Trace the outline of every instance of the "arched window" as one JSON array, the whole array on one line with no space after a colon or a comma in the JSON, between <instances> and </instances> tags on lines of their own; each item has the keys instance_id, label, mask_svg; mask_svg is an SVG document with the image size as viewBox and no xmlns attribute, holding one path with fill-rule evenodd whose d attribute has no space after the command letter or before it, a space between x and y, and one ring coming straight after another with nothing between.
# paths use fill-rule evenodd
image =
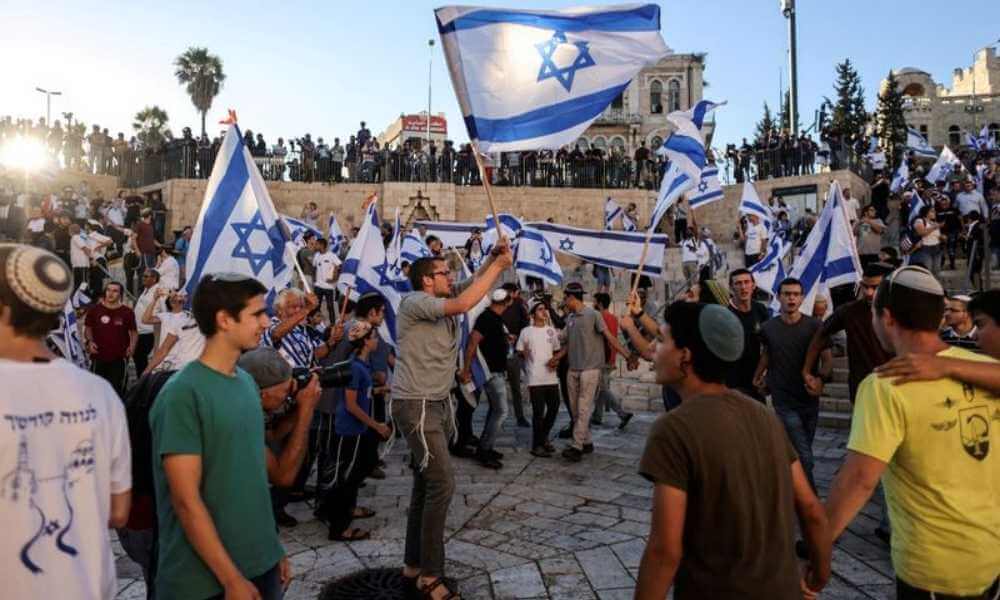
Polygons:
<instances>
[{"instance_id":1,"label":"arched window","mask_svg":"<svg viewBox=\"0 0 1000 600\"><path fill-rule=\"evenodd\" d=\"M589 141L584 137L580 137L576 143L576 147L585 152L589 149L590 145Z\"/></svg>"},{"instance_id":2,"label":"arched window","mask_svg":"<svg viewBox=\"0 0 1000 600\"><path fill-rule=\"evenodd\" d=\"M611 146L620 149L624 149L625 145L625 138L618 136L611 139Z\"/></svg>"},{"instance_id":3,"label":"arched window","mask_svg":"<svg viewBox=\"0 0 1000 600\"><path fill-rule=\"evenodd\" d=\"M607 143L604 137L598 137L593 140L592 144L592 148L601 150L604 154L607 150Z\"/></svg>"},{"instance_id":4,"label":"arched window","mask_svg":"<svg viewBox=\"0 0 1000 600\"><path fill-rule=\"evenodd\" d=\"M681 110L680 95L680 84L678 80L674 79L669 82L668 87L668 111L671 112Z\"/></svg>"},{"instance_id":5,"label":"arched window","mask_svg":"<svg viewBox=\"0 0 1000 600\"><path fill-rule=\"evenodd\" d=\"M903 88L902 94L906 96L917 97L921 97L925 95L925 91L923 86L918 83L912 83Z\"/></svg>"},{"instance_id":6,"label":"arched window","mask_svg":"<svg viewBox=\"0 0 1000 600\"><path fill-rule=\"evenodd\" d=\"M996 123L990 123L988 126L988 130L989 136L993 141L995 145L1000 145L1000 124Z\"/></svg>"},{"instance_id":7,"label":"arched window","mask_svg":"<svg viewBox=\"0 0 1000 600\"><path fill-rule=\"evenodd\" d=\"M961 139L961 131L960 127L956 125L951 125L948 130L948 143L950 146L957 147L960 145Z\"/></svg>"},{"instance_id":8,"label":"arched window","mask_svg":"<svg viewBox=\"0 0 1000 600\"><path fill-rule=\"evenodd\" d=\"M663 93L661 81L655 80L650 84L650 114L663 114L662 94Z\"/></svg>"}]
</instances>

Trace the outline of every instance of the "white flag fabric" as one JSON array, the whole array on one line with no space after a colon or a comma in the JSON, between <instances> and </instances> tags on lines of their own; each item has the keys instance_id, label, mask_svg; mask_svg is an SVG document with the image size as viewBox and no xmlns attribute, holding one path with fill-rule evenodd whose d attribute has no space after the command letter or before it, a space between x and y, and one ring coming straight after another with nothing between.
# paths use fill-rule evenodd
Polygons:
<instances>
[{"instance_id":1,"label":"white flag fabric","mask_svg":"<svg viewBox=\"0 0 1000 600\"><path fill-rule=\"evenodd\" d=\"M604 207L604 228L607 230L613 230L615 222L620 220L624 212L621 206L610 197L607 197Z\"/></svg>"},{"instance_id":2,"label":"white flag fabric","mask_svg":"<svg viewBox=\"0 0 1000 600\"><path fill-rule=\"evenodd\" d=\"M907 226L912 229L914 221L918 218L918 214L925 204L915 188L912 192L911 202L909 206L908 219Z\"/></svg>"},{"instance_id":3,"label":"white flag fabric","mask_svg":"<svg viewBox=\"0 0 1000 600\"><path fill-rule=\"evenodd\" d=\"M779 236L771 236L765 257L749 268L757 286L770 292L773 296L777 296L778 286L785 277L784 259L793 245Z\"/></svg>"},{"instance_id":4,"label":"white flag fabric","mask_svg":"<svg viewBox=\"0 0 1000 600\"><path fill-rule=\"evenodd\" d=\"M702 169L707 165L707 158L704 140L701 132L685 111L677 111L667 115L667 120L674 125L675 129L666 139L657 153L663 155L693 182L699 181Z\"/></svg>"},{"instance_id":5,"label":"white flag fabric","mask_svg":"<svg viewBox=\"0 0 1000 600\"><path fill-rule=\"evenodd\" d=\"M839 184L835 180L831 185L825 205L816 223L810 232L791 272L791 276L801 281L803 288L803 299L801 310L807 314L811 314L814 300L817 294L842 284L855 283L860 279L861 267L849 220Z\"/></svg>"},{"instance_id":6,"label":"white flag fabric","mask_svg":"<svg viewBox=\"0 0 1000 600\"><path fill-rule=\"evenodd\" d=\"M541 232L529 226L525 226L520 231L517 238L514 262L515 268L519 274L529 275L540 278L550 285L561 285L563 278L563 273L550 244Z\"/></svg>"},{"instance_id":7,"label":"white flag fabric","mask_svg":"<svg viewBox=\"0 0 1000 600\"><path fill-rule=\"evenodd\" d=\"M669 208L674 205L685 192L695 187L695 182L698 178L692 179L675 164L672 160L663 176L657 200L650 218L649 229L654 230L665 215Z\"/></svg>"},{"instance_id":8,"label":"white flag fabric","mask_svg":"<svg viewBox=\"0 0 1000 600\"><path fill-rule=\"evenodd\" d=\"M894 175L890 185L890 191L893 193L897 193L908 183L910 175L908 166L906 160L902 160Z\"/></svg>"},{"instance_id":9,"label":"white flag fabric","mask_svg":"<svg viewBox=\"0 0 1000 600\"><path fill-rule=\"evenodd\" d=\"M716 103L708 100L702 99L691 108L685 111L680 111L685 117L691 121L700 132L704 130L704 120L706 116L717 108L726 104L726 101Z\"/></svg>"},{"instance_id":10,"label":"white flag fabric","mask_svg":"<svg viewBox=\"0 0 1000 600\"><path fill-rule=\"evenodd\" d=\"M58 328L49 333L48 338L49 342L56 347L62 357L85 369L89 369L90 365L89 356L84 347L81 336L75 310L90 304L91 299L87 292L87 285L84 281L67 301L60 316Z\"/></svg>"},{"instance_id":11,"label":"white flag fabric","mask_svg":"<svg viewBox=\"0 0 1000 600\"><path fill-rule=\"evenodd\" d=\"M194 227L186 262L186 271L189 275L186 289L189 299L203 276L220 272L237 273L255 278L269 289L269 304L276 292L288 286L294 267L293 247L288 229L275 208L260 173L244 143L239 127L233 123L227 130L213 167L199 215Z\"/></svg>"},{"instance_id":12,"label":"white flag fabric","mask_svg":"<svg viewBox=\"0 0 1000 600\"><path fill-rule=\"evenodd\" d=\"M287 226L293 242L297 243L301 243L303 235L307 232L311 232L316 236L320 238L324 237L321 230L301 220L282 214L281 217Z\"/></svg>"},{"instance_id":13,"label":"white flag fabric","mask_svg":"<svg viewBox=\"0 0 1000 600\"><path fill-rule=\"evenodd\" d=\"M978 151L990 151L996 149L996 141L989 128L989 124L984 124L977 138Z\"/></svg>"},{"instance_id":14,"label":"white flag fabric","mask_svg":"<svg viewBox=\"0 0 1000 600\"><path fill-rule=\"evenodd\" d=\"M912 128L908 128L907 133L907 149L913 151L916 156L927 158L935 158L939 155L929 144L922 134L918 131Z\"/></svg>"},{"instance_id":15,"label":"white flag fabric","mask_svg":"<svg viewBox=\"0 0 1000 600\"><path fill-rule=\"evenodd\" d=\"M499 213L501 233L507 238L509 242L513 243L522 229L524 224L516 217L507 213ZM482 249L484 256L489 254L497 240L497 230L494 217L491 215L486 218L484 232L482 238Z\"/></svg>"},{"instance_id":16,"label":"white flag fabric","mask_svg":"<svg viewBox=\"0 0 1000 600\"><path fill-rule=\"evenodd\" d=\"M342 251L346 242L346 237L342 231L335 215L331 212L328 222L328 241L330 251L339 255Z\"/></svg>"},{"instance_id":17,"label":"white flag fabric","mask_svg":"<svg viewBox=\"0 0 1000 600\"><path fill-rule=\"evenodd\" d=\"M526 225L542 234L554 250L573 256L587 262L611 268L619 268L633 271L638 267L646 235L646 232L634 232L595 230L543 222L531 222ZM642 273L652 277L662 278L665 248L668 242L668 236L664 234L653 234L650 239L650 244Z\"/></svg>"},{"instance_id":18,"label":"white flag fabric","mask_svg":"<svg viewBox=\"0 0 1000 600\"><path fill-rule=\"evenodd\" d=\"M447 6L434 11L450 75L470 138L483 153L522 150L555 149L575 141L597 116L623 91L643 66L655 63L670 52L660 36L660 8L654 4L542 10Z\"/></svg>"},{"instance_id":19,"label":"white flag fabric","mask_svg":"<svg viewBox=\"0 0 1000 600\"><path fill-rule=\"evenodd\" d=\"M744 182L743 190L740 203L739 210L740 215L748 215L752 214L758 216L766 229L770 232L775 219L772 211L769 206L765 205L760 199L753 184L749 182Z\"/></svg>"},{"instance_id":20,"label":"white flag fabric","mask_svg":"<svg viewBox=\"0 0 1000 600\"><path fill-rule=\"evenodd\" d=\"M434 236L441 240L444 247L451 248L458 248L463 247L470 237L473 230L477 229L483 230L483 222L453 222L431 221L416 221L415 225L423 230L426 236Z\"/></svg>"},{"instance_id":21,"label":"white flag fabric","mask_svg":"<svg viewBox=\"0 0 1000 600\"><path fill-rule=\"evenodd\" d=\"M723 198L724 194L722 188L718 175L718 166L709 164L702 170L699 182L696 187L694 192L688 195L688 204L692 209L707 205Z\"/></svg>"},{"instance_id":22,"label":"white flag fabric","mask_svg":"<svg viewBox=\"0 0 1000 600\"><path fill-rule=\"evenodd\" d=\"M401 260L411 263L422 257L432 256L432 253L423 240L416 233L410 232L403 235L400 256Z\"/></svg>"},{"instance_id":23,"label":"white flag fabric","mask_svg":"<svg viewBox=\"0 0 1000 600\"><path fill-rule=\"evenodd\" d=\"M937 160L928 172L925 179L932 184L942 180L946 180L954 172L962 168L960 160L951 150L948 146L944 146Z\"/></svg>"},{"instance_id":24,"label":"white flag fabric","mask_svg":"<svg viewBox=\"0 0 1000 600\"><path fill-rule=\"evenodd\" d=\"M486 294L469 312L460 315L459 322L461 335L460 339L459 368L464 368L465 352L476 319L490 304L490 295ZM487 380L490 372L480 349L477 349L476 355L470 368L474 389L481 389ZM473 275L469 270L464 260L459 260L460 276L459 281L467 279ZM475 407L475 396L471 398L465 398L471 406Z\"/></svg>"}]
</instances>

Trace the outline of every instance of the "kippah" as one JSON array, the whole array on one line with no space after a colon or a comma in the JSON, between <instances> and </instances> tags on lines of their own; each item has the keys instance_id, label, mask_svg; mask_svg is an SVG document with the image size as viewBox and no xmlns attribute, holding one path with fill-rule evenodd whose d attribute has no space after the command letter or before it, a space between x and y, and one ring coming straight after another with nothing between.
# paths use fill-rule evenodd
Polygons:
<instances>
[{"instance_id":1,"label":"kippah","mask_svg":"<svg viewBox=\"0 0 1000 600\"><path fill-rule=\"evenodd\" d=\"M863 273L863 277L873 277L884 276L893 271L893 267L887 263L877 262L873 262L864 266Z\"/></svg>"},{"instance_id":2,"label":"kippah","mask_svg":"<svg viewBox=\"0 0 1000 600\"><path fill-rule=\"evenodd\" d=\"M0 247L13 247L3 264L3 271L0 275L17 298L32 309L46 314L56 314L63 310L72 292L72 279L70 270L54 253L36 247L25 245L4 244Z\"/></svg>"},{"instance_id":3,"label":"kippah","mask_svg":"<svg viewBox=\"0 0 1000 600\"><path fill-rule=\"evenodd\" d=\"M890 278L890 282L891 286L901 286L932 295L945 296L945 292L941 284L927 269L917 266L905 266L894 271Z\"/></svg>"},{"instance_id":4,"label":"kippah","mask_svg":"<svg viewBox=\"0 0 1000 600\"><path fill-rule=\"evenodd\" d=\"M707 349L718 358L726 362L734 362L742 356L744 348L744 334L740 321L728 308L715 304L706 304L698 314L698 329Z\"/></svg>"}]
</instances>

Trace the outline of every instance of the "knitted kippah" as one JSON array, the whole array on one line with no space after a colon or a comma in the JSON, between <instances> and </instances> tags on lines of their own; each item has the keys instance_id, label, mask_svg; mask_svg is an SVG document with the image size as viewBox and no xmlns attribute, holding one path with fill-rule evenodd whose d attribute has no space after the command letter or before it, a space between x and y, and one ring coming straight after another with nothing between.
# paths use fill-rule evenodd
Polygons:
<instances>
[{"instance_id":1,"label":"knitted kippah","mask_svg":"<svg viewBox=\"0 0 1000 600\"><path fill-rule=\"evenodd\" d=\"M938 296L945 296L944 290L940 283L931 272L924 268L917 266L905 266L898 269L891 275L889 279L891 286L901 286L925 293Z\"/></svg>"},{"instance_id":2,"label":"knitted kippah","mask_svg":"<svg viewBox=\"0 0 1000 600\"><path fill-rule=\"evenodd\" d=\"M55 254L37 247L25 245L4 244L0 247L12 248L3 264L0 275L17 298L31 308L42 313L53 314L62 312L72 292L72 278L70 270Z\"/></svg>"}]
</instances>

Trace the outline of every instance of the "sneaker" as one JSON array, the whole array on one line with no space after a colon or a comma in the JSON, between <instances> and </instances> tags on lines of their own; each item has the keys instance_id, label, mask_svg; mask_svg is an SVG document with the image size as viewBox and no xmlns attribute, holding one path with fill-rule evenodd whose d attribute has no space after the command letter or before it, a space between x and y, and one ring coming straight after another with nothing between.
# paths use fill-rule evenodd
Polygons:
<instances>
[{"instance_id":1,"label":"sneaker","mask_svg":"<svg viewBox=\"0 0 1000 600\"><path fill-rule=\"evenodd\" d=\"M386 475L384 471L380 468L376 467L369 475L368 477L374 479L378 480L382 480L386 479Z\"/></svg>"},{"instance_id":2,"label":"sneaker","mask_svg":"<svg viewBox=\"0 0 1000 600\"><path fill-rule=\"evenodd\" d=\"M574 447L568 446L562 453L562 457L567 460L571 462L580 462L583 456L582 452Z\"/></svg>"},{"instance_id":3,"label":"sneaker","mask_svg":"<svg viewBox=\"0 0 1000 600\"><path fill-rule=\"evenodd\" d=\"M618 427L619 431L624 431L630 421L634 415L633 413L627 413L621 417Z\"/></svg>"},{"instance_id":4,"label":"sneaker","mask_svg":"<svg viewBox=\"0 0 1000 600\"><path fill-rule=\"evenodd\" d=\"M572 426L567 426L567 427L559 431L558 436L559 439L568 439L572 438Z\"/></svg>"},{"instance_id":5,"label":"sneaker","mask_svg":"<svg viewBox=\"0 0 1000 600\"><path fill-rule=\"evenodd\" d=\"M517 426L523 428L529 428L531 427L531 423L527 420L523 418L517 420Z\"/></svg>"},{"instance_id":6,"label":"sneaker","mask_svg":"<svg viewBox=\"0 0 1000 600\"><path fill-rule=\"evenodd\" d=\"M543 446L538 446L529 451L534 456L542 458L550 458L553 454Z\"/></svg>"},{"instance_id":7,"label":"sneaker","mask_svg":"<svg viewBox=\"0 0 1000 600\"><path fill-rule=\"evenodd\" d=\"M475 458L477 455L477 451L475 448L468 445L449 446L449 450L452 455L461 458Z\"/></svg>"},{"instance_id":8,"label":"sneaker","mask_svg":"<svg viewBox=\"0 0 1000 600\"><path fill-rule=\"evenodd\" d=\"M297 526L298 520L283 509L276 511L274 515L276 523L281 527L290 528Z\"/></svg>"},{"instance_id":9,"label":"sneaker","mask_svg":"<svg viewBox=\"0 0 1000 600\"><path fill-rule=\"evenodd\" d=\"M585 454L590 454L594 452L594 445L591 443L587 443L589 444L584 444L583 447L582 453Z\"/></svg>"},{"instance_id":10,"label":"sneaker","mask_svg":"<svg viewBox=\"0 0 1000 600\"><path fill-rule=\"evenodd\" d=\"M491 469L496 470L502 469L503 465L498 459L494 458L488 454L480 452L477 457L479 462L480 466Z\"/></svg>"}]
</instances>

